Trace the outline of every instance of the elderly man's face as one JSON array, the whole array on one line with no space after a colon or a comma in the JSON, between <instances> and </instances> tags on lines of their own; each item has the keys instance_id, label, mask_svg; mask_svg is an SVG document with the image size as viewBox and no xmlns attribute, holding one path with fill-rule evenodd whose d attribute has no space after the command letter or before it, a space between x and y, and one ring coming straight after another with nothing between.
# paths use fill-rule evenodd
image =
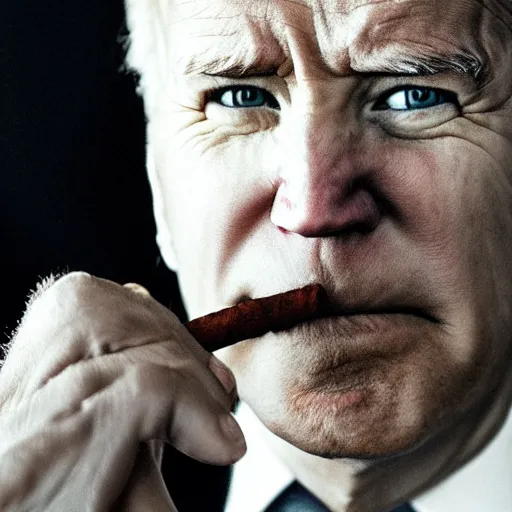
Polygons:
<instances>
[{"instance_id":1,"label":"elderly man's face","mask_svg":"<svg viewBox=\"0 0 512 512\"><path fill-rule=\"evenodd\" d=\"M224 350L222 356L236 373L240 395L275 433L308 452L330 456L377 456L409 450L490 398L508 369L511 354L512 306L512 18L503 2L488 0L297 0L173 0L170 12L168 53L164 58L170 69L148 128L156 169L153 185L158 208L164 208L159 228L170 232L178 263L181 288L191 317L204 314L247 298L265 296L316 282L323 284L340 314Z\"/></svg>"}]
</instances>

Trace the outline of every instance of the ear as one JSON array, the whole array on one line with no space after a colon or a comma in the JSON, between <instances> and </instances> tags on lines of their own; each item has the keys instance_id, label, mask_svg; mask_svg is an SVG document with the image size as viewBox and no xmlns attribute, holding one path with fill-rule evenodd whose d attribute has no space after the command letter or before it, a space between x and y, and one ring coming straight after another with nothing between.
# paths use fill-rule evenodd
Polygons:
<instances>
[{"instance_id":1,"label":"ear","mask_svg":"<svg viewBox=\"0 0 512 512\"><path fill-rule=\"evenodd\" d=\"M148 136L146 163L148 177L151 187L153 199L153 210L157 231L156 240L163 258L169 269L177 272L178 266L177 261L167 220L164 196L164 191L156 166L153 150Z\"/></svg>"}]
</instances>

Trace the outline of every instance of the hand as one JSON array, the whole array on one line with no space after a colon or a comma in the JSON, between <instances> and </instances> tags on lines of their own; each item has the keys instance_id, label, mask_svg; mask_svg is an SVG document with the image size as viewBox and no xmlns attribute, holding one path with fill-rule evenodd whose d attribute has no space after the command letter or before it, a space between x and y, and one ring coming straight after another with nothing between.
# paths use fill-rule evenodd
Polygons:
<instances>
[{"instance_id":1,"label":"hand","mask_svg":"<svg viewBox=\"0 0 512 512\"><path fill-rule=\"evenodd\" d=\"M172 313L150 297L141 295L114 283L82 273L72 273L60 279L37 295L27 308L0 375L0 511L85 511L136 510L175 511L160 476L158 455L146 443L156 440L172 443L177 449L201 461L216 464L232 464L246 452L243 437L230 412L236 391L233 375L214 356L202 349Z\"/></svg>"}]
</instances>

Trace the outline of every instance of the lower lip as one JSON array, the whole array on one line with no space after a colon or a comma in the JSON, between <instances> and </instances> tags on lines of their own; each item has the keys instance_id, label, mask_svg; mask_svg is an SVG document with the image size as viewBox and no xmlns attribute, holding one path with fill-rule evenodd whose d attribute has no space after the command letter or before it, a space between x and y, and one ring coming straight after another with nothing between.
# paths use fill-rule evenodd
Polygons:
<instances>
[{"instance_id":1,"label":"lower lip","mask_svg":"<svg viewBox=\"0 0 512 512\"><path fill-rule=\"evenodd\" d=\"M334 374L343 381L366 386L360 379L362 375L367 375L366 370L374 367L374 363L388 361L413 350L426 337L431 335L432 323L428 320L412 314L392 313L394 314L364 314L360 315L327 317L304 323L278 334L284 343L301 352L315 370L316 377L329 382ZM343 397L342 402L354 404L361 400L362 393L355 391L361 388L352 386L348 389L339 391L338 397Z\"/></svg>"}]
</instances>

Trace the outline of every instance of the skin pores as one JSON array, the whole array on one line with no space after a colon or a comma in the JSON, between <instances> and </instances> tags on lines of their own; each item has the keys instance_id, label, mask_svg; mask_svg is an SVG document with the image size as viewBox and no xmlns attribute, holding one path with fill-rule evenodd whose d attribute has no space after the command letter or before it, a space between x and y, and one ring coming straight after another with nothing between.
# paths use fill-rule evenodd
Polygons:
<instances>
[{"instance_id":1,"label":"skin pores","mask_svg":"<svg viewBox=\"0 0 512 512\"><path fill-rule=\"evenodd\" d=\"M377 457L409 451L475 411L503 389L511 356L512 250L512 102L510 13L499 12L493 3L457 0L449 3L426 1L380 2L314 1L234 2L226 0L172 1L160 45L161 76L148 109L149 152L155 167L151 177L160 232L170 236L178 264L180 285L191 318L234 304L243 298L270 295L316 282L323 284L341 314L227 349L220 354L236 374L240 395L272 431L304 451L329 457Z\"/></svg>"}]
</instances>

